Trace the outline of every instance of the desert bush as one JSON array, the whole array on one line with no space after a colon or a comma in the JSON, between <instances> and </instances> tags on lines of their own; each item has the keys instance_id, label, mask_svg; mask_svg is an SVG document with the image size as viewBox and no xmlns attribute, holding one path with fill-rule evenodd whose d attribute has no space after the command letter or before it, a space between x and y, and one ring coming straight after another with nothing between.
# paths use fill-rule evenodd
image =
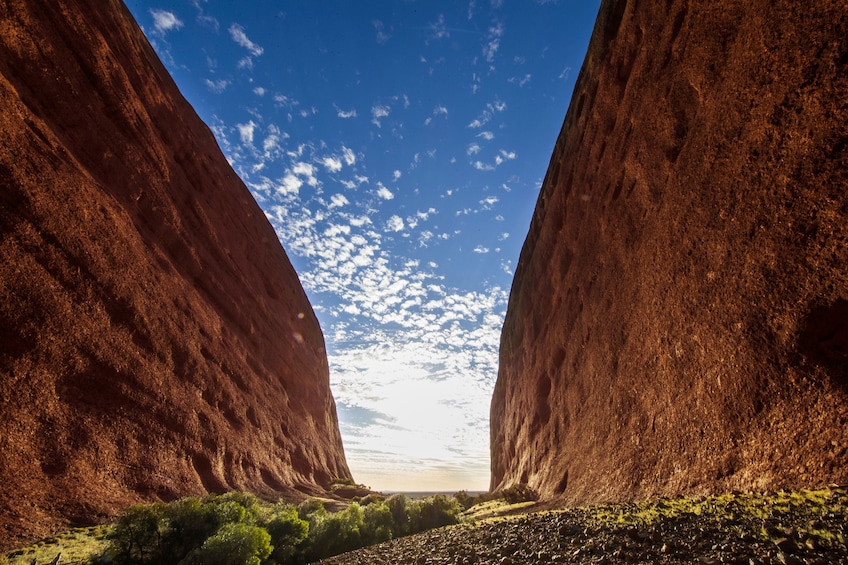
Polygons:
<instances>
[{"instance_id":1,"label":"desert bush","mask_svg":"<svg viewBox=\"0 0 848 565\"><path fill-rule=\"evenodd\" d=\"M308 539L308 547L306 553L310 560L318 560L363 547L362 532L364 525L364 514L362 509L357 503L353 503L344 510L333 514L326 514L322 517L316 517L314 524L310 519L310 527Z\"/></svg>"},{"instance_id":2,"label":"desert bush","mask_svg":"<svg viewBox=\"0 0 848 565\"><path fill-rule=\"evenodd\" d=\"M393 537L400 537L412 533L413 517L411 514L411 501L406 495L400 494L393 494L384 503L391 513L393 521Z\"/></svg>"},{"instance_id":3,"label":"desert bush","mask_svg":"<svg viewBox=\"0 0 848 565\"><path fill-rule=\"evenodd\" d=\"M457 501L463 511L468 509L476 504L476 497L469 495L466 490L462 490L453 494L453 498Z\"/></svg>"},{"instance_id":4,"label":"desert bush","mask_svg":"<svg viewBox=\"0 0 848 565\"><path fill-rule=\"evenodd\" d=\"M112 562L121 565L140 565L150 563L177 563L197 551L226 525L235 524L254 525L259 515L259 506L255 496L245 493L232 492L219 496L212 495L203 499L188 497L171 503L133 506L119 518L113 531L109 534L110 546L107 552ZM217 553L223 552L220 539L213 547Z\"/></svg>"},{"instance_id":5,"label":"desert bush","mask_svg":"<svg viewBox=\"0 0 848 565\"><path fill-rule=\"evenodd\" d=\"M202 564L207 565L289 565L322 559L371 544L459 522L460 504L455 498L439 495L420 500L411 500L400 493L384 500L378 495L366 495L362 505L352 502L345 510L330 514L320 499L307 499L296 507L282 503L262 509L252 494L230 493L202 498L188 497L174 502L132 507L118 520L109 536L110 546L98 562L122 565L143 565L155 563L190 565Z\"/></svg>"},{"instance_id":6,"label":"desert bush","mask_svg":"<svg viewBox=\"0 0 848 565\"><path fill-rule=\"evenodd\" d=\"M508 503L513 504L530 501L535 501L539 499L539 493L523 482L504 489L499 493Z\"/></svg>"},{"instance_id":7,"label":"desert bush","mask_svg":"<svg viewBox=\"0 0 848 565\"><path fill-rule=\"evenodd\" d=\"M160 503L151 505L135 505L131 507L120 517L111 533L107 536L110 541L111 551L114 555L113 562L122 565L132 565L149 563L158 558L162 551L161 544L162 536L165 525L165 505Z\"/></svg>"},{"instance_id":8,"label":"desert bush","mask_svg":"<svg viewBox=\"0 0 848 565\"><path fill-rule=\"evenodd\" d=\"M313 522L313 517L322 517L328 515L322 501L316 498L309 498L301 502L297 507L297 511L298 515L301 519L309 521L311 525Z\"/></svg>"},{"instance_id":9,"label":"desert bush","mask_svg":"<svg viewBox=\"0 0 848 565\"><path fill-rule=\"evenodd\" d=\"M359 500L354 500L355 502L359 502L360 505L364 507L377 502L382 502L386 499L384 496L374 493L373 493L364 497Z\"/></svg>"},{"instance_id":10,"label":"desert bush","mask_svg":"<svg viewBox=\"0 0 848 565\"><path fill-rule=\"evenodd\" d=\"M415 533L435 528L459 523L461 510L458 502L453 498L440 494L414 502L421 508Z\"/></svg>"},{"instance_id":11,"label":"desert bush","mask_svg":"<svg viewBox=\"0 0 848 565\"><path fill-rule=\"evenodd\" d=\"M373 502L363 508L364 524L362 531L362 540L364 544L369 545L379 543L390 540L394 537L395 525L392 513L384 501Z\"/></svg>"},{"instance_id":12,"label":"desert bush","mask_svg":"<svg viewBox=\"0 0 848 565\"><path fill-rule=\"evenodd\" d=\"M259 565L271 554L272 548L270 544L271 537L267 531L260 527L243 523L226 523L215 534L204 541L201 547L192 551L184 560L180 561L180 565Z\"/></svg>"},{"instance_id":13,"label":"desert bush","mask_svg":"<svg viewBox=\"0 0 848 565\"><path fill-rule=\"evenodd\" d=\"M296 563L309 532L309 522L300 518L296 508L291 505L278 503L274 507L270 516L264 525L270 536L273 549L270 556L272 561L280 565Z\"/></svg>"}]
</instances>

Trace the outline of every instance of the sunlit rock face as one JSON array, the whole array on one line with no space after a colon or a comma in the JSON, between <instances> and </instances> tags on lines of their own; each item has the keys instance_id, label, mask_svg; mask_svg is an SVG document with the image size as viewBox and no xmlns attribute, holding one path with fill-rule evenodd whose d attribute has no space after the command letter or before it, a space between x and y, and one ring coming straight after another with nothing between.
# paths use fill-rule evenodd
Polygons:
<instances>
[{"instance_id":1,"label":"sunlit rock face","mask_svg":"<svg viewBox=\"0 0 848 565\"><path fill-rule=\"evenodd\" d=\"M0 545L6 546L68 523L89 523L139 501L240 488L264 495L318 493L335 477L350 477L340 439L321 330L296 275L270 224L222 155L213 136L181 95L123 4L115 0L3 0L0 17L0 353Z\"/></svg>"},{"instance_id":2,"label":"sunlit rock face","mask_svg":"<svg viewBox=\"0 0 848 565\"><path fill-rule=\"evenodd\" d=\"M502 336L499 374L491 409L492 487L527 482L548 497L575 503L699 492L848 483L848 106L848 12L843 1L727 0L718 2L605 0L544 182L517 269Z\"/></svg>"}]
</instances>

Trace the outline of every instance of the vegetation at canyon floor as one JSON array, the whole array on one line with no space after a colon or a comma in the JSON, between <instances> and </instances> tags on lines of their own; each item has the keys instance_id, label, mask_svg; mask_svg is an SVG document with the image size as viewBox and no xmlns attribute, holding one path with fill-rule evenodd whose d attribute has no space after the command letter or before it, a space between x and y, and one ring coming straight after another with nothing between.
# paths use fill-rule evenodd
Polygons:
<instances>
[{"instance_id":1,"label":"vegetation at canyon floor","mask_svg":"<svg viewBox=\"0 0 848 565\"><path fill-rule=\"evenodd\" d=\"M537 507L532 500L520 500L515 490L505 499L502 493L475 498L463 492L413 501L400 493L387 497L373 493L330 513L324 500L309 499L297 506L259 503L252 495L237 493L132 507L112 525L73 530L0 558L0 563L12 565L49 562L61 551L63 564L125 563L283 564L321 561L327 565L366 563L498 563L682 563L801 564L848 563L848 489L839 486L825 489L769 493L735 493L717 496L657 500L527 513ZM522 490L525 499L534 493Z\"/></svg>"}]
</instances>

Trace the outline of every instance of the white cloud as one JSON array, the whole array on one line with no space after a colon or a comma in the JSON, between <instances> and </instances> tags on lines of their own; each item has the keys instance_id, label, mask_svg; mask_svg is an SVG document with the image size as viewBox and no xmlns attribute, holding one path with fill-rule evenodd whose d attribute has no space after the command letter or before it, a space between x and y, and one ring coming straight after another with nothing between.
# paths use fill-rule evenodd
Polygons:
<instances>
[{"instance_id":1,"label":"white cloud","mask_svg":"<svg viewBox=\"0 0 848 565\"><path fill-rule=\"evenodd\" d=\"M473 251L476 253L483 254L487 253L491 250L490 249L480 245L479 245L475 247Z\"/></svg>"},{"instance_id":2,"label":"white cloud","mask_svg":"<svg viewBox=\"0 0 848 565\"><path fill-rule=\"evenodd\" d=\"M388 117L390 113L390 109L388 106L378 105L371 108L372 117L372 122L379 127L381 127L381 118Z\"/></svg>"},{"instance_id":3,"label":"white cloud","mask_svg":"<svg viewBox=\"0 0 848 565\"><path fill-rule=\"evenodd\" d=\"M521 78L517 77L512 77L506 80L507 82L515 84L516 82L521 88L531 81L532 76L529 72L528 74Z\"/></svg>"},{"instance_id":4,"label":"white cloud","mask_svg":"<svg viewBox=\"0 0 848 565\"><path fill-rule=\"evenodd\" d=\"M393 173L393 180L396 181L400 179L402 175L401 171L399 170L395 170Z\"/></svg>"},{"instance_id":5,"label":"white cloud","mask_svg":"<svg viewBox=\"0 0 848 565\"><path fill-rule=\"evenodd\" d=\"M191 2L198 11L198 15L196 17L196 21L200 24L213 30L217 33L219 30L219 24L218 20L211 16L205 14L202 6L201 5L201 0L192 0Z\"/></svg>"},{"instance_id":6,"label":"white cloud","mask_svg":"<svg viewBox=\"0 0 848 565\"><path fill-rule=\"evenodd\" d=\"M391 200L394 198L394 194L390 191L381 183L377 182L378 189L376 195L385 200Z\"/></svg>"},{"instance_id":7,"label":"white cloud","mask_svg":"<svg viewBox=\"0 0 848 565\"><path fill-rule=\"evenodd\" d=\"M342 157L347 165L351 166L355 165L356 161L356 156L352 150L344 146L342 148Z\"/></svg>"},{"instance_id":8,"label":"white cloud","mask_svg":"<svg viewBox=\"0 0 848 565\"><path fill-rule=\"evenodd\" d=\"M236 43L248 50L251 55L255 56L259 56L263 54L264 50L261 46L257 45L248 38L244 29L241 25L234 23L230 26L229 31L231 37Z\"/></svg>"},{"instance_id":9,"label":"white cloud","mask_svg":"<svg viewBox=\"0 0 848 565\"><path fill-rule=\"evenodd\" d=\"M508 232L504 232L498 236L499 241L503 241L509 238L510 234Z\"/></svg>"},{"instance_id":10,"label":"white cloud","mask_svg":"<svg viewBox=\"0 0 848 565\"><path fill-rule=\"evenodd\" d=\"M483 171L491 171L495 169L495 166L491 165L485 164L481 161L478 160L473 163L473 167L478 170Z\"/></svg>"},{"instance_id":11,"label":"white cloud","mask_svg":"<svg viewBox=\"0 0 848 565\"><path fill-rule=\"evenodd\" d=\"M214 81L205 78L204 82L209 89L213 92L219 94L223 92L229 85L231 81L221 79Z\"/></svg>"},{"instance_id":12,"label":"white cloud","mask_svg":"<svg viewBox=\"0 0 848 565\"><path fill-rule=\"evenodd\" d=\"M162 35L163 35L167 32L180 29L183 25L183 22L172 12L159 9L150 9L149 12L153 18L155 31Z\"/></svg>"},{"instance_id":13,"label":"white cloud","mask_svg":"<svg viewBox=\"0 0 848 565\"><path fill-rule=\"evenodd\" d=\"M300 176L305 177L305 182L311 186L316 187L319 185L316 175L317 170L315 166L310 163L302 162L295 162L290 172Z\"/></svg>"},{"instance_id":14,"label":"white cloud","mask_svg":"<svg viewBox=\"0 0 848 565\"><path fill-rule=\"evenodd\" d=\"M444 16L443 14L440 14L436 22L431 24L430 23L430 27L432 34L435 39L441 39L448 38L450 35L447 29Z\"/></svg>"},{"instance_id":15,"label":"white cloud","mask_svg":"<svg viewBox=\"0 0 848 565\"><path fill-rule=\"evenodd\" d=\"M496 196L489 196L479 202L483 210L491 210L494 205L499 202L499 198Z\"/></svg>"},{"instance_id":16,"label":"white cloud","mask_svg":"<svg viewBox=\"0 0 848 565\"><path fill-rule=\"evenodd\" d=\"M494 102L487 104L481 115L470 123L467 127L475 129L481 127L489 122L494 117L495 113L499 113L505 111L507 107L506 103L496 99Z\"/></svg>"},{"instance_id":17,"label":"white cloud","mask_svg":"<svg viewBox=\"0 0 848 565\"><path fill-rule=\"evenodd\" d=\"M500 46L500 40L504 33L504 28L502 23L497 23L496 25L489 28L486 43L483 48L483 54L485 59L488 63L492 63Z\"/></svg>"},{"instance_id":18,"label":"white cloud","mask_svg":"<svg viewBox=\"0 0 848 565\"><path fill-rule=\"evenodd\" d=\"M477 137L481 137L485 140L489 141L493 139L495 137L493 133L489 131L483 131L477 135Z\"/></svg>"},{"instance_id":19,"label":"white cloud","mask_svg":"<svg viewBox=\"0 0 848 565\"><path fill-rule=\"evenodd\" d=\"M341 171L342 167L342 162L340 158L327 156L321 161L323 165L329 172L333 173Z\"/></svg>"},{"instance_id":20,"label":"white cloud","mask_svg":"<svg viewBox=\"0 0 848 565\"><path fill-rule=\"evenodd\" d=\"M335 194L331 196L329 208L333 208L340 207L350 204L349 200L345 196L341 194Z\"/></svg>"},{"instance_id":21,"label":"white cloud","mask_svg":"<svg viewBox=\"0 0 848 565\"><path fill-rule=\"evenodd\" d=\"M277 192L282 196L291 195L295 195L299 193L299 189L303 185L303 181L294 174L289 171L281 180L279 185L277 188Z\"/></svg>"},{"instance_id":22,"label":"white cloud","mask_svg":"<svg viewBox=\"0 0 848 565\"><path fill-rule=\"evenodd\" d=\"M508 160L512 160L516 158L516 153L513 151L500 150L500 155L504 158Z\"/></svg>"},{"instance_id":23,"label":"white cloud","mask_svg":"<svg viewBox=\"0 0 848 565\"><path fill-rule=\"evenodd\" d=\"M299 102L288 97L284 95L278 93L274 95L273 99L276 106L291 108L299 105Z\"/></svg>"},{"instance_id":24,"label":"white cloud","mask_svg":"<svg viewBox=\"0 0 848 565\"><path fill-rule=\"evenodd\" d=\"M404 230L404 222L402 218L396 215L392 215L389 219L387 223L387 229L394 232L398 232Z\"/></svg>"},{"instance_id":25,"label":"white cloud","mask_svg":"<svg viewBox=\"0 0 848 565\"><path fill-rule=\"evenodd\" d=\"M473 155L479 153L481 149L480 145L476 143L473 143L468 146L467 151L466 151L468 155Z\"/></svg>"},{"instance_id":26,"label":"white cloud","mask_svg":"<svg viewBox=\"0 0 848 565\"><path fill-rule=\"evenodd\" d=\"M253 145L254 133L257 124L251 120L246 124L237 124L236 127L239 132L240 138L243 144L248 145Z\"/></svg>"},{"instance_id":27,"label":"white cloud","mask_svg":"<svg viewBox=\"0 0 848 565\"><path fill-rule=\"evenodd\" d=\"M377 43L382 44L388 42L392 35L386 31L383 22L379 20L374 20L372 23L376 31L376 37Z\"/></svg>"},{"instance_id":28,"label":"white cloud","mask_svg":"<svg viewBox=\"0 0 848 565\"><path fill-rule=\"evenodd\" d=\"M344 119L348 119L357 117L357 113L355 109L347 111L341 110L340 108L336 108L338 117Z\"/></svg>"},{"instance_id":29,"label":"white cloud","mask_svg":"<svg viewBox=\"0 0 848 565\"><path fill-rule=\"evenodd\" d=\"M253 92L260 97L265 95L266 91L266 89L262 87L257 87L253 89Z\"/></svg>"},{"instance_id":30,"label":"white cloud","mask_svg":"<svg viewBox=\"0 0 848 565\"><path fill-rule=\"evenodd\" d=\"M433 111L433 115L435 116L444 115L446 118L448 115L448 110L446 107L439 105Z\"/></svg>"}]
</instances>

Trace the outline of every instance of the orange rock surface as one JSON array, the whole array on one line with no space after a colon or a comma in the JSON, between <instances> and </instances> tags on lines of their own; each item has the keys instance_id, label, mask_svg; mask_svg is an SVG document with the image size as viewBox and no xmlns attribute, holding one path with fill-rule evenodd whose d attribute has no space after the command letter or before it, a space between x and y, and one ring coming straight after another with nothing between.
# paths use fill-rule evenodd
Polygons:
<instances>
[{"instance_id":1,"label":"orange rock surface","mask_svg":"<svg viewBox=\"0 0 848 565\"><path fill-rule=\"evenodd\" d=\"M698 2L687 0L604 0L579 79L549 166L515 276L501 341L500 368L491 408L492 488L527 482L547 497L577 503L732 490L814 486L848 482L848 45L848 12L843 1L737 0Z\"/></svg>"},{"instance_id":2,"label":"orange rock surface","mask_svg":"<svg viewBox=\"0 0 848 565\"><path fill-rule=\"evenodd\" d=\"M0 7L0 429L0 546L8 546L70 524L86 524L113 515L132 502L238 489L269 496L321 493L334 477L349 478L331 395L322 333L299 280L267 219L223 156L213 136L180 93L124 5L116 0L5 0Z\"/></svg>"}]
</instances>

